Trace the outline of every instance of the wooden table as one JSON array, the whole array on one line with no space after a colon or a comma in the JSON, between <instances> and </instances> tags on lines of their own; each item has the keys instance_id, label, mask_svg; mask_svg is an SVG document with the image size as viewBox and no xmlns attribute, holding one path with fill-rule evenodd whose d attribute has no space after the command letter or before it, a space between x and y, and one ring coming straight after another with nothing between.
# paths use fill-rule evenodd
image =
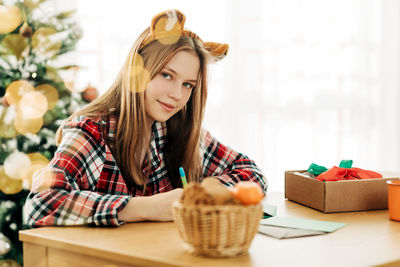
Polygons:
<instances>
[{"instance_id":1,"label":"wooden table","mask_svg":"<svg viewBox=\"0 0 400 267\"><path fill-rule=\"evenodd\" d=\"M24 265L29 266L142 266L244 266L373 266L377 265L388 266L400 266L400 222L388 220L388 210L326 214L320 212L284 199L283 193L269 193L265 202L277 206L277 216L286 216L342 222L349 224L343 228L333 233L317 236L279 240L261 234L257 234L250 248L248 255L223 259L217 259L194 256L186 253L174 224L157 222L129 223L117 228L83 227L45 227L20 231L20 238L24 243Z\"/></svg>"}]
</instances>

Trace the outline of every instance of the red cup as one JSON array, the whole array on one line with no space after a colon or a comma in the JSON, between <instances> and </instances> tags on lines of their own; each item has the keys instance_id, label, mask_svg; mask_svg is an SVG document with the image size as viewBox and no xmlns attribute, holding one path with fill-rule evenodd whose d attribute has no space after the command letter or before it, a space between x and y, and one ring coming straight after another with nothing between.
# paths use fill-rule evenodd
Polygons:
<instances>
[{"instance_id":1,"label":"red cup","mask_svg":"<svg viewBox=\"0 0 400 267\"><path fill-rule=\"evenodd\" d=\"M400 221L400 180L389 180L391 181L387 181L388 187L388 203L389 217L391 220Z\"/></svg>"}]
</instances>

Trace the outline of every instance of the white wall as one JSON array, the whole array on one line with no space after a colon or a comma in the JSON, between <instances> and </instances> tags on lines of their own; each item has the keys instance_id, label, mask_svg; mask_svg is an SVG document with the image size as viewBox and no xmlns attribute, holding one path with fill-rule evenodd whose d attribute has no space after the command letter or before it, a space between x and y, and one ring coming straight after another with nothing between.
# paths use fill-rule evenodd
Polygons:
<instances>
[{"instance_id":1,"label":"white wall","mask_svg":"<svg viewBox=\"0 0 400 267\"><path fill-rule=\"evenodd\" d=\"M104 92L111 84L131 46L141 31L150 24L151 18L157 13L167 9L176 8L186 14L186 26L195 32L205 41L227 42L230 46L228 57L211 68L208 107L206 114L205 125L219 140L252 157L266 174L272 191L283 191L283 172L289 169L305 169L312 162L330 167L339 164L341 159L353 159L354 166L375 170L400 170L399 119L399 55L400 11L399 2L395 0L348 0L328 1L306 0L200 1L131 1L125 0L103 1L86 0L61 3L77 8L84 36L75 54L66 59L87 67L81 71L77 84L83 87L89 82Z\"/></svg>"}]
</instances>

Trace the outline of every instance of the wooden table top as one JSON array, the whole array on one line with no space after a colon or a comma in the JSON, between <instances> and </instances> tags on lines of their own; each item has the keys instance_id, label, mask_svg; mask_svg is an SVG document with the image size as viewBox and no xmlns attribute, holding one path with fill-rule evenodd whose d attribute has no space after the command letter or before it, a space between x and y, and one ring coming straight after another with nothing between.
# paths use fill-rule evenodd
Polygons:
<instances>
[{"instance_id":1,"label":"wooden table top","mask_svg":"<svg viewBox=\"0 0 400 267\"><path fill-rule=\"evenodd\" d=\"M186 253L176 227L173 222L151 222L129 223L117 228L103 227L45 227L20 231L20 237L22 241L61 249L72 252L128 263L147 266L284 266L371 266L393 262L385 266L400 266L400 222L390 221L387 210L325 214L290 201L284 199L283 193L268 192L265 202L277 206L277 216L304 218L348 223L345 227L325 235L280 240L260 234L256 235L249 250L249 254L231 258L218 259L195 256Z\"/></svg>"}]
</instances>

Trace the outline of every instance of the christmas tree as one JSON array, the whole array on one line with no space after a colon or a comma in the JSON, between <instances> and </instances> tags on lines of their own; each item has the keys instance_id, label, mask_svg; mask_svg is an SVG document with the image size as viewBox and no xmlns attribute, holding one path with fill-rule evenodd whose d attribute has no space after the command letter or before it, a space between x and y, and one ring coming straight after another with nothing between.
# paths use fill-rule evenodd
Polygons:
<instances>
[{"instance_id":1,"label":"christmas tree","mask_svg":"<svg viewBox=\"0 0 400 267\"><path fill-rule=\"evenodd\" d=\"M10 4L6 5L0 0L0 266L22 263L22 245L18 238L18 231L24 228L22 220L22 208L31 185L33 173L47 165L56 150L55 139L55 133L62 121L79 108L95 98L97 91L93 88L87 88L84 92L74 91L73 82L67 83L61 74L76 70L77 66L59 66L57 62L68 52L74 49L77 42L81 36L81 30L73 19L73 11L57 13L50 8L52 4L42 0L32 0L16 1Z\"/></svg>"}]
</instances>

